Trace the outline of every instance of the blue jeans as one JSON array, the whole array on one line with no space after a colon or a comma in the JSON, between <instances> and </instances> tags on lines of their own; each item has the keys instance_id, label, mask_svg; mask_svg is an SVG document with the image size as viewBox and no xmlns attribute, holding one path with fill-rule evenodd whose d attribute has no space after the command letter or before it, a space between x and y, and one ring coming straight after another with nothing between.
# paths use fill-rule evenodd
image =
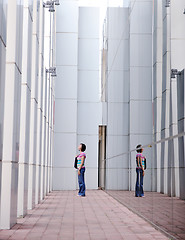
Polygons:
<instances>
[{"instance_id":1,"label":"blue jeans","mask_svg":"<svg viewBox=\"0 0 185 240\"><path fill-rule=\"evenodd\" d=\"M85 196L85 190L86 190L84 178L85 168L86 167L82 168L81 167L80 174L81 175L78 175L79 190L78 194L81 196Z\"/></svg>"},{"instance_id":2,"label":"blue jeans","mask_svg":"<svg viewBox=\"0 0 185 240\"><path fill-rule=\"evenodd\" d=\"M144 178L142 169L140 169L136 168L136 172L137 176L136 179L135 194L136 197L140 197L144 196L143 185L143 178Z\"/></svg>"}]
</instances>

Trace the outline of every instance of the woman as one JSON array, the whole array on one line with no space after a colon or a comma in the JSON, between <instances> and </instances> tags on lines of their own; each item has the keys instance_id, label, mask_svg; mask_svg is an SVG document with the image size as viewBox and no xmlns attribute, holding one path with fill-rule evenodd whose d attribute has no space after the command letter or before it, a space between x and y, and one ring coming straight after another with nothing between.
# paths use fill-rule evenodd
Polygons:
<instances>
[{"instance_id":1,"label":"woman","mask_svg":"<svg viewBox=\"0 0 185 240\"><path fill-rule=\"evenodd\" d=\"M84 178L85 168L85 164L86 154L84 152L86 149L86 145L82 143L81 143L78 148L78 149L80 152L80 153L77 157L78 161L77 163L78 173L78 177L79 189L78 196L85 197L85 190L86 190Z\"/></svg>"},{"instance_id":2,"label":"woman","mask_svg":"<svg viewBox=\"0 0 185 240\"><path fill-rule=\"evenodd\" d=\"M135 190L135 197L144 197L143 183L144 173L144 162L145 158L142 153L143 153L143 149L141 144L137 145L136 149L137 153L136 158L136 174L137 174Z\"/></svg>"}]
</instances>

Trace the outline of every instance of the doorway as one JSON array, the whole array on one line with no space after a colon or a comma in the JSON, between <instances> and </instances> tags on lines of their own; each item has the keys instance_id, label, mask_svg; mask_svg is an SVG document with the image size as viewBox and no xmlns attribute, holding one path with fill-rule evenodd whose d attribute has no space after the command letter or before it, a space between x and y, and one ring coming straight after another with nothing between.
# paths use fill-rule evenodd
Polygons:
<instances>
[{"instance_id":1,"label":"doorway","mask_svg":"<svg viewBox=\"0 0 185 240\"><path fill-rule=\"evenodd\" d=\"M106 181L106 126L99 126L99 139L98 160L98 189L105 189Z\"/></svg>"}]
</instances>

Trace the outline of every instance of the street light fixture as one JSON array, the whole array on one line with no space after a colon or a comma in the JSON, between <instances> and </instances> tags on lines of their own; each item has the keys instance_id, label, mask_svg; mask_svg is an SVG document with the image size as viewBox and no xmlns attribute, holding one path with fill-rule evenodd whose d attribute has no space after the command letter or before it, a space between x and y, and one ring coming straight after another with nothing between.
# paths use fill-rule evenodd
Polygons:
<instances>
[{"instance_id":1,"label":"street light fixture","mask_svg":"<svg viewBox=\"0 0 185 240\"><path fill-rule=\"evenodd\" d=\"M54 5L58 5L56 6L60 5L60 4L59 0L52 0L44 2L43 3L43 7L48 8L49 8L49 12L55 12L55 10Z\"/></svg>"},{"instance_id":2,"label":"street light fixture","mask_svg":"<svg viewBox=\"0 0 185 240\"><path fill-rule=\"evenodd\" d=\"M176 78L174 77L181 74L181 72L176 69L171 69L171 78Z\"/></svg>"},{"instance_id":3,"label":"street light fixture","mask_svg":"<svg viewBox=\"0 0 185 240\"><path fill-rule=\"evenodd\" d=\"M46 73L51 73L51 75L52 77L56 77L57 76L56 71L56 67L51 67L48 69L46 69Z\"/></svg>"},{"instance_id":4,"label":"street light fixture","mask_svg":"<svg viewBox=\"0 0 185 240\"><path fill-rule=\"evenodd\" d=\"M60 4L59 0L54 0L52 1L56 4L54 5L60 5Z\"/></svg>"},{"instance_id":5,"label":"street light fixture","mask_svg":"<svg viewBox=\"0 0 185 240\"><path fill-rule=\"evenodd\" d=\"M166 7L170 7L170 0L166 0L165 8Z\"/></svg>"}]
</instances>

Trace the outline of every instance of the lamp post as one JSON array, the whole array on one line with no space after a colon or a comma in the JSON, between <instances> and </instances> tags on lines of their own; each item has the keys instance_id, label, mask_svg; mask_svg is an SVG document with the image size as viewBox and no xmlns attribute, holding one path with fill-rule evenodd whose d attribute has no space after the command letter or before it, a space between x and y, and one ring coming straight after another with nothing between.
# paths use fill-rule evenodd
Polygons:
<instances>
[{"instance_id":1,"label":"lamp post","mask_svg":"<svg viewBox=\"0 0 185 240\"><path fill-rule=\"evenodd\" d=\"M171 69L171 78L175 78L176 76L181 74L181 72L176 69Z\"/></svg>"},{"instance_id":2,"label":"lamp post","mask_svg":"<svg viewBox=\"0 0 185 240\"><path fill-rule=\"evenodd\" d=\"M59 6L57 5L61 5L60 4L59 0L52 0L44 2L43 3L43 7L45 8L49 8L49 12L55 12L55 10L54 5Z\"/></svg>"},{"instance_id":3,"label":"lamp post","mask_svg":"<svg viewBox=\"0 0 185 240\"><path fill-rule=\"evenodd\" d=\"M48 69L46 69L46 73L51 73L51 75L52 77L56 77L57 76L56 71L56 67L51 67Z\"/></svg>"}]
</instances>

